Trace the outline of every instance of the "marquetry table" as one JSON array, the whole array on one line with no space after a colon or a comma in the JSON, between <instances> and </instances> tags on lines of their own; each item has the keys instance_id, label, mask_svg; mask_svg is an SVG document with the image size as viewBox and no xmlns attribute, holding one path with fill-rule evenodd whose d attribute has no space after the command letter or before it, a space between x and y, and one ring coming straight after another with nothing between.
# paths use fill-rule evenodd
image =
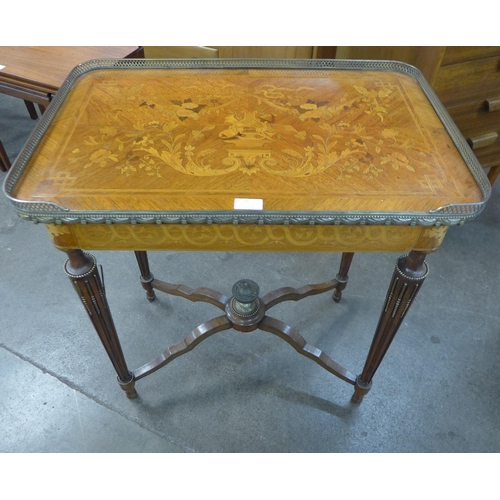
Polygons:
<instances>
[{"instance_id":1,"label":"marquetry table","mask_svg":"<svg viewBox=\"0 0 500 500\"><path fill-rule=\"evenodd\" d=\"M169 363L215 333L232 328L246 333L258 329L277 335L299 352L354 387L353 402L360 402L371 386L373 377L429 271L424 257L439 247L450 225L460 225L480 214L489 196L490 186L477 160L419 70L403 63L382 61L300 60L113 60L94 60L77 66L69 75L8 174L4 189L21 218L46 225L54 245L69 256L64 267L116 370L119 382L129 398L136 397L135 382ZM268 315L272 306L333 290L333 301L341 300L354 252L404 252L396 264L364 367L357 376L306 341L296 329ZM140 270L140 280L149 300L155 300L155 290L214 305L223 313L192 330L186 338L135 370L128 369L94 256L82 250L134 250ZM289 252L342 252L340 268L335 279L298 288L283 287L260 297L258 284L242 276L229 297L213 289L170 284L153 277L146 257L149 250Z\"/></svg>"}]
</instances>

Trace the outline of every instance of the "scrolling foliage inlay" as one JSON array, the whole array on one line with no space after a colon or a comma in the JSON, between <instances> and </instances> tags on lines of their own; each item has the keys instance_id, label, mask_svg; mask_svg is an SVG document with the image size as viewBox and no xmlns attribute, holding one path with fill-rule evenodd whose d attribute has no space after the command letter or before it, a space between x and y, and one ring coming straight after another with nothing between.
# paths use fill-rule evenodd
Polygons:
<instances>
[{"instance_id":1,"label":"scrolling foliage inlay","mask_svg":"<svg viewBox=\"0 0 500 500\"><path fill-rule=\"evenodd\" d=\"M124 176L147 176L164 177L166 166L189 176L219 176L237 172L249 175L264 173L275 176L300 178L317 175L329 169L334 169L336 180L356 176L376 177L388 168L414 173L426 156L422 140L408 133L408 127L387 126L384 121L388 113L401 105L400 90L396 84L388 84L378 80L368 80L362 85L318 91L318 84L307 85L307 78L299 87L286 79L274 79L274 85L258 79L241 83L237 78L206 78L201 85L192 84L181 90L182 78L164 93L160 83L157 92L138 84L120 97L128 106L108 112L108 126L88 128L89 132L80 146L72 150L68 163L82 165L84 169L114 168ZM101 85L100 92L111 94L125 91L109 84Z\"/></svg>"}]
</instances>

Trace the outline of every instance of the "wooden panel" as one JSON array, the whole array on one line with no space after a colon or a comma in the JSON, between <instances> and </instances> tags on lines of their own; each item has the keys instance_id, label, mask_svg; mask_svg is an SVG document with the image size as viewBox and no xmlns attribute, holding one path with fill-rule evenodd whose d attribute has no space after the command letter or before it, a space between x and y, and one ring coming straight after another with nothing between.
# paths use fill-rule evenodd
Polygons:
<instances>
[{"instance_id":1,"label":"wooden panel","mask_svg":"<svg viewBox=\"0 0 500 500\"><path fill-rule=\"evenodd\" d=\"M445 47L430 47L407 46L402 47L394 46L338 46L336 50L335 58L340 59L356 59L379 60L394 60L408 63L418 68L432 85L442 60L445 51ZM317 53L329 52L319 47Z\"/></svg>"},{"instance_id":2,"label":"wooden panel","mask_svg":"<svg viewBox=\"0 0 500 500\"><path fill-rule=\"evenodd\" d=\"M481 148L474 150L474 153L483 167L485 168L489 168L500 164L500 141L496 140L492 145Z\"/></svg>"},{"instance_id":3,"label":"wooden panel","mask_svg":"<svg viewBox=\"0 0 500 500\"><path fill-rule=\"evenodd\" d=\"M214 46L219 52L220 58L271 58L286 59L303 58L307 59L312 58L313 52L313 46Z\"/></svg>"},{"instance_id":4,"label":"wooden panel","mask_svg":"<svg viewBox=\"0 0 500 500\"><path fill-rule=\"evenodd\" d=\"M472 135L481 135L493 132L500 132L500 111L487 111L486 100L477 100L477 101L461 105L447 108L450 115L464 136L468 138Z\"/></svg>"},{"instance_id":5,"label":"wooden panel","mask_svg":"<svg viewBox=\"0 0 500 500\"><path fill-rule=\"evenodd\" d=\"M497 165L493 165L489 166L491 167L488 172L488 178L491 184L493 184L496 180L500 174L500 164L495 164Z\"/></svg>"},{"instance_id":6,"label":"wooden panel","mask_svg":"<svg viewBox=\"0 0 500 500\"><path fill-rule=\"evenodd\" d=\"M75 248L90 250L165 250L184 251L188 250L221 251L238 251L279 252L284 251L307 252L330 252L359 251L368 252L387 251L402 252L412 250L433 251L440 247L448 227L432 228L401 226L312 226L292 225L288 226L262 225L174 225L170 224L156 225L63 225L47 224L47 228L55 246L61 250Z\"/></svg>"},{"instance_id":7,"label":"wooden panel","mask_svg":"<svg viewBox=\"0 0 500 500\"><path fill-rule=\"evenodd\" d=\"M489 57L500 55L500 47L494 47L490 46L488 47L474 46L470 47L448 46L444 54L442 65L457 64L455 63L466 62Z\"/></svg>"},{"instance_id":8,"label":"wooden panel","mask_svg":"<svg viewBox=\"0 0 500 500\"><path fill-rule=\"evenodd\" d=\"M494 133L500 135L500 111L487 112L486 101L479 100L475 102L449 108L448 111L466 140ZM500 164L500 141L496 140L493 144L474 149L474 153L484 168L489 168Z\"/></svg>"},{"instance_id":9,"label":"wooden panel","mask_svg":"<svg viewBox=\"0 0 500 500\"><path fill-rule=\"evenodd\" d=\"M337 46L336 59L348 59L389 60L397 60L410 63L410 64L416 60L417 54L416 47L377 46L376 46Z\"/></svg>"},{"instance_id":10,"label":"wooden panel","mask_svg":"<svg viewBox=\"0 0 500 500\"><path fill-rule=\"evenodd\" d=\"M149 58L219 58L219 51L215 48L203 46L144 46L144 57Z\"/></svg>"},{"instance_id":11,"label":"wooden panel","mask_svg":"<svg viewBox=\"0 0 500 500\"><path fill-rule=\"evenodd\" d=\"M479 99L485 99L489 96L497 97L500 91L500 56L497 56L484 59L441 67L434 85L434 89L444 104L448 107Z\"/></svg>"},{"instance_id":12,"label":"wooden panel","mask_svg":"<svg viewBox=\"0 0 500 500\"><path fill-rule=\"evenodd\" d=\"M385 71L229 69L144 69L92 70L78 79L44 136L13 193L16 198L34 201L51 201L75 211L233 211L235 198L262 198L266 211L315 212L425 212L448 204L481 202L482 195L468 168L417 82L407 74Z\"/></svg>"},{"instance_id":13,"label":"wooden panel","mask_svg":"<svg viewBox=\"0 0 500 500\"><path fill-rule=\"evenodd\" d=\"M317 46L313 48L313 56L314 58L323 59L335 59L337 54L337 47L335 46Z\"/></svg>"}]
</instances>

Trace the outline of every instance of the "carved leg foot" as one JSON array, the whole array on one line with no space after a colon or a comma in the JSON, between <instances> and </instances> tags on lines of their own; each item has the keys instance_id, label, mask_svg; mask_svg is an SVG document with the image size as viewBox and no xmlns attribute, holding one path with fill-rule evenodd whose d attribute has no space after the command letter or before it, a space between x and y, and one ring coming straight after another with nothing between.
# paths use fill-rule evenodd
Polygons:
<instances>
[{"instance_id":1,"label":"carved leg foot","mask_svg":"<svg viewBox=\"0 0 500 500\"><path fill-rule=\"evenodd\" d=\"M339 283L337 287L334 291L332 297L335 302L339 302L341 300L342 292L347 286L348 278L348 273L354 254L345 252L342 255L339 271L336 277L336 281Z\"/></svg>"},{"instance_id":2,"label":"carved leg foot","mask_svg":"<svg viewBox=\"0 0 500 500\"><path fill-rule=\"evenodd\" d=\"M137 398L137 393L135 389L135 378L133 374L131 373L128 381L123 381L118 378L118 382L122 390L125 391L126 395L128 399L133 399Z\"/></svg>"},{"instance_id":3,"label":"carved leg foot","mask_svg":"<svg viewBox=\"0 0 500 500\"><path fill-rule=\"evenodd\" d=\"M135 251L135 255L138 263L141 274L140 279L142 287L145 289L147 298L150 302L155 301L156 297L155 293L151 284L154 278L150 271L147 253L146 251Z\"/></svg>"},{"instance_id":4,"label":"carved leg foot","mask_svg":"<svg viewBox=\"0 0 500 500\"><path fill-rule=\"evenodd\" d=\"M133 398L137 395L134 386L135 381L133 375L128 369L114 324L105 293L104 285L98 272L95 257L80 250L70 250L66 252L69 257L64 266L65 271L73 285L116 371L121 388L125 391L128 398Z\"/></svg>"},{"instance_id":5,"label":"carved leg foot","mask_svg":"<svg viewBox=\"0 0 500 500\"><path fill-rule=\"evenodd\" d=\"M364 397L369 391L371 389L372 383L370 382L369 384L365 385L361 382L360 381L358 376L356 379L355 386L355 390L351 400L352 403L360 404L362 401Z\"/></svg>"},{"instance_id":6,"label":"carved leg foot","mask_svg":"<svg viewBox=\"0 0 500 500\"><path fill-rule=\"evenodd\" d=\"M362 373L357 378L352 402L360 403L366 393L370 390L372 379L397 332L403 320L428 274L428 267L424 260L426 255L422 252L411 251L409 255L400 257L397 262L395 270L389 287L384 305Z\"/></svg>"}]
</instances>

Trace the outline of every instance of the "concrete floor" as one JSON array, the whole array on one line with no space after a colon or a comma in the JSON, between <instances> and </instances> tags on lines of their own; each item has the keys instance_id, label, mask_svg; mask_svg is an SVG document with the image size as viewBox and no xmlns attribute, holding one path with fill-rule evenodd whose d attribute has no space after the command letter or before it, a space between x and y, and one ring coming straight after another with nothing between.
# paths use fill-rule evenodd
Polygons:
<instances>
[{"instance_id":1,"label":"concrete floor","mask_svg":"<svg viewBox=\"0 0 500 500\"><path fill-rule=\"evenodd\" d=\"M452 227L440 250L427 259L432 271L374 379L373 388L360 406L350 405L351 386L329 374L276 337L260 331L249 334L227 331L213 336L190 353L137 383L139 398L129 401L117 385L115 374L62 268L66 256L54 249L44 227L20 220L6 198L0 195L0 452L464 452L498 452L500 448L500 380L496 373L500 357L499 312L500 283L497 250L500 246L500 186L496 186L483 214L465 227ZM360 372L398 254L356 254L350 273L350 282L340 304L334 304L327 294L277 306L272 315L299 329L304 337L354 373ZM219 314L215 307L161 294L156 302L149 304L141 287L133 252L93 252L104 269L108 298L129 366L135 368L186 336L192 328ZM258 281L263 294L280 286L320 282L336 275L340 254L277 254L151 252L151 270L159 279L194 286L210 286L230 295L232 284L243 276ZM0 138L12 160L16 157L35 125L21 100L0 94Z\"/></svg>"}]
</instances>

